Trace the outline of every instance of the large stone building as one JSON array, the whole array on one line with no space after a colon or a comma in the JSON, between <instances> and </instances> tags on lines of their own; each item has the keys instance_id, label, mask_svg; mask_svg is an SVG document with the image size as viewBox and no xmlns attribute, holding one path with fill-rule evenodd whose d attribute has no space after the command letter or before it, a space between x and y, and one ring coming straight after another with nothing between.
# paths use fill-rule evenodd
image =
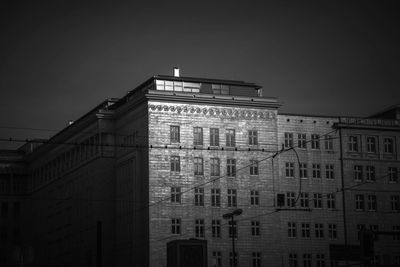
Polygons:
<instances>
[{"instance_id":1,"label":"large stone building","mask_svg":"<svg viewBox=\"0 0 400 267\"><path fill-rule=\"evenodd\" d=\"M399 205L400 187L398 180L400 139L399 106L366 119L329 117L279 113L280 103L274 98L262 96L260 85L238 81L160 75L152 77L120 99L108 99L44 143L34 149L28 145L11 155L4 152L8 160L16 155L27 186L23 196L2 193L0 200L4 203L20 202L22 235L14 244L34 252L23 254L32 266L100 266L166 266L166 244L171 240L195 238L208 240L208 266L231 266L233 261L230 236L236 235L238 266L324 266L341 264L330 259L329 244L358 244L358 231L362 226L378 231L399 231L400 220ZM400 242L397 235L378 236L376 243L376 261L388 264L400 261ZM232 232L230 223L221 216L239 207L244 212L235 219ZM3 252L0 264L11 266L18 261ZM1 242L2 247L12 250L12 242ZM10 176L1 175L0 186Z\"/></svg>"}]
</instances>

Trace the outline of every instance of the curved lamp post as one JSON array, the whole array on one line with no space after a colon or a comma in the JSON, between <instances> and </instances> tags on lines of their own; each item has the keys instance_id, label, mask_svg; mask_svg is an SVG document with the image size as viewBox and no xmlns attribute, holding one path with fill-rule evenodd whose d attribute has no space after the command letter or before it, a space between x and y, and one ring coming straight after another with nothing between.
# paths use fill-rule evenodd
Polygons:
<instances>
[{"instance_id":1,"label":"curved lamp post","mask_svg":"<svg viewBox=\"0 0 400 267\"><path fill-rule=\"evenodd\" d=\"M238 216L242 214L242 209L237 209L232 212L224 214L223 215L222 217L227 220L231 219L231 227L230 225L231 230L232 244L233 262L233 266L236 267L237 267L236 255L235 246L235 242L234 223L234 216Z\"/></svg>"}]
</instances>

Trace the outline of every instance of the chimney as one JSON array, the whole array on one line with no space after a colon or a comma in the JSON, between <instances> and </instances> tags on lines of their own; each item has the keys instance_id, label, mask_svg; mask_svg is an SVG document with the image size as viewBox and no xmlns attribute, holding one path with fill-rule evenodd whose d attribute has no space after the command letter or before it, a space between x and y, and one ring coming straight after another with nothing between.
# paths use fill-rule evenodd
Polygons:
<instances>
[{"instance_id":1,"label":"chimney","mask_svg":"<svg viewBox=\"0 0 400 267\"><path fill-rule=\"evenodd\" d=\"M180 77L180 71L178 67L174 67L174 77Z\"/></svg>"}]
</instances>

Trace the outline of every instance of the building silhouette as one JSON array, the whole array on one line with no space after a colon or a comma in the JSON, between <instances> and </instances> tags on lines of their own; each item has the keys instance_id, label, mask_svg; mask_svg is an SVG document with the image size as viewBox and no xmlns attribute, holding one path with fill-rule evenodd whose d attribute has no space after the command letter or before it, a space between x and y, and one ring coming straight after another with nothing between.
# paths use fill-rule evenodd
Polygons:
<instances>
[{"instance_id":1,"label":"building silhouette","mask_svg":"<svg viewBox=\"0 0 400 267\"><path fill-rule=\"evenodd\" d=\"M167 243L173 240L194 238L207 240L209 266L232 266L231 234L236 236L238 266L342 266L346 262L330 258L329 244L359 245L359 229L370 229L374 231L400 232L400 187L398 178L400 167L400 106L395 106L366 118L289 114L279 113L280 104L276 98L262 96L261 86L240 81L181 77L177 71L173 76L160 75L152 77L119 99L108 99L48 140L32 140L16 151L1 151L0 199L1 203L1 266L17 266L23 257L27 266L166 266ZM400 236L388 234L376 236L373 262L377 265L400 264ZM244 210L232 225L221 216L238 208ZM10 214L18 214L11 221Z\"/></svg>"}]
</instances>

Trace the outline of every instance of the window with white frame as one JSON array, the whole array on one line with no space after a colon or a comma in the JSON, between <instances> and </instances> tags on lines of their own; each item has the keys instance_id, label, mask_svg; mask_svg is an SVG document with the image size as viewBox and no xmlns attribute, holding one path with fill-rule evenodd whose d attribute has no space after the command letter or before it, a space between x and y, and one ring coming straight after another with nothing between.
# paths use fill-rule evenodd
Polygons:
<instances>
[{"instance_id":1,"label":"window with white frame","mask_svg":"<svg viewBox=\"0 0 400 267\"><path fill-rule=\"evenodd\" d=\"M312 134L311 137L311 148L314 149L320 149L320 136L317 134Z\"/></svg>"},{"instance_id":2,"label":"window with white frame","mask_svg":"<svg viewBox=\"0 0 400 267\"><path fill-rule=\"evenodd\" d=\"M179 187L171 187L171 202L174 203L180 203L181 201L181 188Z\"/></svg>"},{"instance_id":3,"label":"window with white frame","mask_svg":"<svg viewBox=\"0 0 400 267\"><path fill-rule=\"evenodd\" d=\"M220 176L220 159L218 158L210 158L210 174L212 177L216 177Z\"/></svg>"},{"instance_id":4,"label":"window with white frame","mask_svg":"<svg viewBox=\"0 0 400 267\"><path fill-rule=\"evenodd\" d=\"M289 267L298 267L298 265L297 254L295 253L290 253L289 256Z\"/></svg>"},{"instance_id":5,"label":"window with white frame","mask_svg":"<svg viewBox=\"0 0 400 267\"><path fill-rule=\"evenodd\" d=\"M288 237L291 238L296 238L297 236L297 227L295 222L288 222Z\"/></svg>"},{"instance_id":6,"label":"window with white frame","mask_svg":"<svg viewBox=\"0 0 400 267\"><path fill-rule=\"evenodd\" d=\"M388 167L388 179L389 183L398 183L398 169L395 167Z\"/></svg>"},{"instance_id":7,"label":"window with white frame","mask_svg":"<svg viewBox=\"0 0 400 267\"><path fill-rule=\"evenodd\" d=\"M316 254L316 267L325 267L325 255L323 254Z\"/></svg>"},{"instance_id":8,"label":"window with white frame","mask_svg":"<svg viewBox=\"0 0 400 267\"><path fill-rule=\"evenodd\" d=\"M195 237L200 238L204 238L205 234L204 236L204 219L196 219L195 222Z\"/></svg>"},{"instance_id":9,"label":"window with white frame","mask_svg":"<svg viewBox=\"0 0 400 267\"><path fill-rule=\"evenodd\" d=\"M392 228L393 232L397 232L395 233L397 234L393 235L393 240L400 241L400 225L393 225Z\"/></svg>"},{"instance_id":10,"label":"window with white frame","mask_svg":"<svg viewBox=\"0 0 400 267\"><path fill-rule=\"evenodd\" d=\"M221 238L221 224L220 220L215 220L214 218L212 221L212 237L215 238Z\"/></svg>"},{"instance_id":11,"label":"window with white frame","mask_svg":"<svg viewBox=\"0 0 400 267\"><path fill-rule=\"evenodd\" d=\"M285 165L285 171L286 177L292 177L290 178L294 177L294 163L292 162L286 162Z\"/></svg>"},{"instance_id":12,"label":"window with white frame","mask_svg":"<svg viewBox=\"0 0 400 267\"><path fill-rule=\"evenodd\" d=\"M287 192L286 195L286 202L288 207L295 207L295 192Z\"/></svg>"},{"instance_id":13,"label":"window with white frame","mask_svg":"<svg viewBox=\"0 0 400 267\"><path fill-rule=\"evenodd\" d=\"M301 133L297 135L298 139L298 148L306 149L307 147L307 145L306 134Z\"/></svg>"},{"instance_id":14,"label":"window with white frame","mask_svg":"<svg viewBox=\"0 0 400 267\"><path fill-rule=\"evenodd\" d=\"M229 147L235 147L235 130L233 129L227 129L226 132L226 146Z\"/></svg>"},{"instance_id":15,"label":"window with white frame","mask_svg":"<svg viewBox=\"0 0 400 267\"><path fill-rule=\"evenodd\" d=\"M315 238L320 239L324 238L324 225L321 223L316 223L314 226L315 234Z\"/></svg>"},{"instance_id":16,"label":"window with white frame","mask_svg":"<svg viewBox=\"0 0 400 267\"><path fill-rule=\"evenodd\" d=\"M314 207L315 208L323 208L323 203L322 194L320 193L314 193L313 197Z\"/></svg>"},{"instance_id":17,"label":"window with white frame","mask_svg":"<svg viewBox=\"0 0 400 267\"><path fill-rule=\"evenodd\" d=\"M220 207L221 203L220 201L221 197L220 189L218 188L212 188L211 191L211 206L214 207Z\"/></svg>"},{"instance_id":18,"label":"window with white frame","mask_svg":"<svg viewBox=\"0 0 400 267\"><path fill-rule=\"evenodd\" d=\"M362 211L363 209L364 211L364 195L360 194L356 194L355 197L355 204L356 210Z\"/></svg>"},{"instance_id":19,"label":"window with white frame","mask_svg":"<svg viewBox=\"0 0 400 267\"><path fill-rule=\"evenodd\" d=\"M248 133L248 139L249 145L258 145L258 132L255 130L249 130Z\"/></svg>"},{"instance_id":20,"label":"window with white frame","mask_svg":"<svg viewBox=\"0 0 400 267\"><path fill-rule=\"evenodd\" d=\"M194 191L195 202L195 206L204 206L204 188L198 187L196 187Z\"/></svg>"},{"instance_id":21,"label":"window with white frame","mask_svg":"<svg viewBox=\"0 0 400 267\"><path fill-rule=\"evenodd\" d=\"M311 233L310 224L308 223L301 223L301 231L302 235L301 236L302 238L306 238L309 239L310 237L310 231Z\"/></svg>"},{"instance_id":22,"label":"window with white frame","mask_svg":"<svg viewBox=\"0 0 400 267\"><path fill-rule=\"evenodd\" d=\"M260 222L258 221L251 221L251 235L254 236L260 236Z\"/></svg>"},{"instance_id":23,"label":"window with white frame","mask_svg":"<svg viewBox=\"0 0 400 267\"><path fill-rule=\"evenodd\" d=\"M398 195L392 195L390 196L391 204L391 211L395 211L396 212L400 211L400 196Z\"/></svg>"},{"instance_id":24,"label":"window with white frame","mask_svg":"<svg viewBox=\"0 0 400 267\"><path fill-rule=\"evenodd\" d=\"M361 165L354 165L353 167L353 171L354 181L359 182L363 180L363 169Z\"/></svg>"},{"instance_id":25,"label":"window with white frame","mask_svg":"<svg viewBox=\"0 0 400 267\"><path fill-rule=\"evenodd\" d=\"M376 167L368 165L370 166L366 166L366 181L369 182L375 182L375 168Z\"/></svg>"},{"instance_id":26,"label":"window with white frame","mask_svg":"<svg viewBox=\"0 0 400 267\"><path fill-rule=\"evenodd\" d=\"M327 208L330 209L336 209L336 197L334 193L330 193L328 194L327 195Z\"/></svg>"},{"instance_id":27,"label":"window with white frame","mask_svg":"<svg viewBox=\"0 0 400 267\"><path fill-rule=\"evenodd\" d=\"M368 195L367 198L368 210L371 211L376 211L377 209L377 199L376 195Z\"/></svg>"},{"instance_id":28,"label":"window with white frame","mask_svg":"<svg viewBox=\"0 0 400 267\"><path fill-rule=\"evenodd\" d=\"M250 160L250 175L257 175L259 174L258 161L256 160Z\"/></svg>"},{"instance_id":29,"label":"window with white frame","mask_svg":"<svg viewBox=\"0 0 400 267\"><path fill-rule=\"evenodd\" d=\"M221 251L213 251L212 254L213 259L212 260L212 267L222 267L222 255Z\"/></svg>"},{"instance_id":30,"label":"window with white frame","mask_svg":"<svg viewBox=\"0 0 400 267\"><path fill-rule=\"evenodd\" d=\"M217 128L210 128L210 146L219 146L219 129Z\"/></svg>"},{"instance_id":31,"label":"window with white frame","mask_svg":"<svg viewBox=\"0 0 400 267\"><path fill-rule=\"evenodd\" d=\"M384 151L385 154L393 154L394 152L394 139L391 137L385 137L383 141Z\"/></svg>"},{"instance_id":32,"label":"window with white frame","mask_svg":"<svg viewBox=\"0 0 400 267\"><path fill-rule=\"evenodd\" d=\"M332 223L329 223L328 226L328 235L329 239L335 240L336 238L337 240L337 225Z\"/></svg>"},{"instance_id":33,"label":"window with white frame","mask_svg":"<svg viewBox=\"0 0 400 267\"><path fill-rule=\"evenodd\" d=\"M261 267L261 252L252 252L252 267Z\"/></svg>"},{"instance_id":34,"label":"window with white frame","mask_svg":"<svg viewBox=\"0 0 400 267\"><path fill-rule=\"evenodd\" d=\"M178 156L171 156L170 163L170 171L173 172L180 172L180 157Z\"/></svg>"},{"instance_id":35,"label":"window with white frame","mask_svg":"<svg viewBox=\"0 0 400 267\"><path fill-rule=\"evenodd\" d=\"M309 206L309 194L306 192L301 192L300 195L300 206L304 208L308 208Z\"/></svg>"},{"instance_id":36,"label":"window with white frame","mask_svg":"<svg viewBox=\"0 0 400 267\"><path fill-rule=\"evenodd\" d=\"M311 253L307 253L303 254L303 267L312 267L312 258Z\"/></svg>"},{"instance_id":37,"label":"window with white frame","mask_svg":"<svg viewBox=\"0 0 400 267\"><path fill-rule=\"evenodd\" d=\"M199 157L195 157L194 160L194 175L203 175L204 173L203 162L203 158Z\"/></svg>"},{"instance_id":38,"label":"window with white frame","mask_svg":"<svg viewBox=\"0 0 400 267\"><path fill-rule=\"evenodd\" d=\"M236 175L236 160L234 159L227 159L227 176L230 177L235 177Z\"/></svg>"},{"instance_id":39,"label":"window with white frame","mask_svg":"<svg viewBox=\"0 0 400 267\"><path fill-rule=\"evenodd\" d=\"M259 204L259 191L255 190L251 190L250 193L250 204L253 206L258 206Z\"/></svg>"},{"instance_id":40,"label":"window with white frame","mask_svg":"<svg viewBox=\"0 0 400 267\"><path fill-rule=\"evenodd\" d=\"M352 135L348 137L348 151L351 152L359 152L359 136L355 135Z\"/></svg>"},{"instance_id":41,"label":"window with white frame","mask_svg":"<svg viewBox=\"0 0 400 267\"><path fill-rule=\"evenodd\" d=\"M284 146L287 148L293 147L293 133L284 133Z\"/></svg>"},{"instance_id":42,"label":"window with white frame","mask_svg":"<svg viewBox=\"0 0 400 267\"><path fill-rule=\"evenodd\" d=\"M333 139L332 135L325 135L324 139L325 143L325 150L332 151L333 149Z\"/></svg>"},{"instance_id":43,"label":"window with white frame","mask_svg":"<svg viewBox=\"0 0 400 267\"><path fill-rule=\"evenodd\" d=\"M171 221L171 233L174 234L181 234L181 219L179 218L172 218Z\"/></svg>"},{"instance_id":44,"label":"window with white frame","mask_svg":"<svg viewBox=\"0 0 400 267\"><path fill-rule=\"evenodd\" d=\"M193 130L194 141L193 141L195 146L203 145L203 128L199 127L194 127Z\"/></svg>"},{"instance_id":45,"label":"window with white frame","mask_svg":"<svg viewBox=\"0 0 400 267\"><path fill-rule=\"evenodd\" d=\"M228 203L228 207L236 207L237 205L237 193L236 189L228 189L227 191Z\"/></svg>"},{"instance_id":46,"label":"window with white frame","mask_svg":"<svg viewBox=\"0 0 400 267\"><path fill-rule=\"evenodd\" d=\"M307 178L308 176L308 171L307 173L308 168L307 167L307 163L300 163L299 166L299 174L300 178Z\"/></svg>"},{"instance_id":47,"label":"window with white frame","mask_svg":"<svg viewBox=\"0 0 400 267\"><path fill-rule=\"evenodd\" d=\"M367 148L367 153L376 153L377 151L377 137L375 136L367 136L366 140Z\"/></svg>"},{"instance_id":48,"label":"window with white frame","mask_svg":"<svg viewBox=\"0 0 400 267\"><path fill-rule=\"evenodd\" d=\"M312 172L313 178L321 178L321 169L320 164L313 163L312 166Z\"/></svg>"},{"instance_id":49,"label":"window with white frame","mask_svg":"<svg viewBox=\"0 0 400 267\"><path fill-rule=\"evenodd\" d=\"M325 173L326 179L332 179L336 178L334 176L334 165L332 164L326 164L325 167Z\"/></svg>"}]
</instances>

